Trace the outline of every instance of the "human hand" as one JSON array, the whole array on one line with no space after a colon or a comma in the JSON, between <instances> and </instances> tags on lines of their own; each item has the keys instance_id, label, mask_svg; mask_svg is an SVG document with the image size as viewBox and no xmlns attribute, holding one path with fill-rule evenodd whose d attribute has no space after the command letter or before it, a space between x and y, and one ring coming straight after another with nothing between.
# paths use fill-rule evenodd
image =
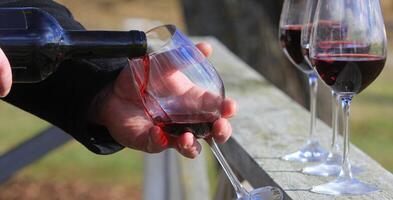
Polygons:
<instances>
[{"instance_id":1,"label":"human hand","mask_svg":"<svg viewBox=\"0 0 393 200\"><path fill-rule=\"evenodd\" d=\"M114 139L121 144L127 147L151 153L157 153L169 148L175 148L183 155L190 158L196 157L201 152L201 146L192 133L187 132L176 138L169 136L162 131L160 127L154 125L150 119L145 113L143 104L138 94L138 88L131 84L132 76L130 68L126 67L121 72L112 87L107 88L105 101L98 115L97 121L107 127L107 128ZM235 114L236 104L233 100L225 99L222 103L222 117L214 122L211 135L219 143L224 143L231 135L232 129L227 119ZM174 73L167 78L171 88L176 88L175 92L182 93L190 93L194 95L200 96L201 90L198 88L186 83L180 73ZM205 43L201 43L196 46L207 56L211 55L212 50L210 45Z\"/></svg>"},{"instance_id":2,"label":"human hand","mask_svg":"<svg viewBox=\"0 0 393 200\"><path fill-rule=\"evenodd\" d=\"M10 64L6 56L2 50L0 48L0 97L5 97L9 92L11 88L12 82L12 76Z\"/></svg>"}]
</instances>

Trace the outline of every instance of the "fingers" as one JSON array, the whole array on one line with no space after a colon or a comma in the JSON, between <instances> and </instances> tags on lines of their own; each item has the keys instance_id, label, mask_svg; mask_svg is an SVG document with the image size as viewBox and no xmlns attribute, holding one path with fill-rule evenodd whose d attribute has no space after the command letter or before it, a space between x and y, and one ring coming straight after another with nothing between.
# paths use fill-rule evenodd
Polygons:
<instances>
[{"instance_id":1,"label":"fingers","mask_svg":"<svg viewBox=\"0 0 393 200\"><path fill-rule=\"evenodd\" d=\"M173 138L165 134L160 127L154 125L150 130L146 152L151 153L158 153L163 151L170 147L174 148L180 153L184 156L188 158L194 158L200 154L202 147L201 145L193 135L192 133L187 132L183 134L177 138Z\"/></svg>"},{"instance_id":2,"label":"fingers","mask_svg":"<svg viewBox=\"0 0 393 200\"><path fill-rule=\"evenodd\" d=\"M196 44L196 47L207 57L209 57L212 53L213 50L211 45L209 43L205 42L201 42L201 43Z\"/></svg>"},{"instance_id":3,"label":"fingers","mask_svg":"<svg viewBox=\"0 0 393 200\"><path fill-rule=\"evenodd\" d=\"M222 105L223 106L221 115L223 116L221 117L228 118L232 117L236 114L237 106L236 102L233 100L228 98L226 99L225 99Z\"/></svg>"},{"instance_id":4,"label":"fingers","mask_svg":"<svg viewBox=\"0 0 393 200\"><path fill-rule=\"evenodd\" d=\"M212 134L212 135L215 140L219 143L225 143L230 137L232 133L232 128L229 122L226 118L230 118L236 114L236 102L233 100L228 98L223 101L222 107L223 106L221 114L223 118L217 119L213 125Z\"/></svg>"},{"instance_id":5,"label":"fingers","mask_svg":"<svg viewBox=\"0 0 393 200\"><path fill-rule=\"evenodd\" d=\"M216 142L217 141L219 143L225 143L230 137L232 133L232 128L228 120L224 118L219 118L221 119L216 120L214 124L213 123L212 135Z\"/></svg>"},{"instance_id":6,"label":"fingers","mask_svg":"<svg viewBox=\"0 0 393 200\"><path fill-rule=\"evenodd\" d=\"M197 140L192 133L188 132L187 132L178 137L177 140L177 150L184 156L190 158L194 158L200 154L202 147L200 143Z\"/></svg>"},{"instance_id":7,"label":"fingers","mask_svg":"<svg viewBox=\"0 0 393 200\"><path fill-rule=\"evenodd\" d=\"M150 131L147 148L147 152L152 153L157 153L162 151L170 147L177 149L183 156L190 158L195 158L200 153L202 148L200 144L191 132L187 132L183 134L177 138L173 138L165 134L160 127L154 126ZM232 128L227 118L232 117L236 112L236 102L231 99L225 99L223 103L222 117L214 122L212 130L212 137L219 143L225 143L230 137L232 133Z\"/></svg>"},{"instance_id":8,"label":"fingers","mask_svg":"<svg viewBox=\"0 0 393 200\"><path fill-rule=\"evenodd\" d=\"M201 104L197 109L204 112L212 112L216 111L222 107L220 107L223 103L223 98L219 95L214 94L210 92L203 92L203 94L201 97L200 104Z\"/></svg>"},{"instance_id":9,"label":"fingers","mask_svg":"<svg viewBox=\"0 0 393 200\"><path fill-rule=\"evenodd\" d=\"M9 92L11 88L12 82L12 76L10 64L7 58L2 50L0 48L0 97L5 97Z\"/></svg>"}]
</instances>

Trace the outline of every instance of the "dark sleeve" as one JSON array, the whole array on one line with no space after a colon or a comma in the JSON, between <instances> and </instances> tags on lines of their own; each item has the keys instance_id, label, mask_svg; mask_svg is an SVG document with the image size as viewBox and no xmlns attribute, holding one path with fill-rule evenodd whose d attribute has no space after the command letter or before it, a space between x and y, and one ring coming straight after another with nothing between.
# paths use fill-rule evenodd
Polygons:
<instances>
[{"instance_id":1,"label":"dark sleeve","mask_svg":"<svg viewBox=\"0 0 393 200\"><path fill-rule=\"evenodd\" d=\"M40 83L28 84L13 84L11 92L4 100L51 123L71 135L90 150L98 154L110 154L119 151L123 147L112 138L105 127L91 123L88 119L88 111L95 96L105 87L112 83L126 63L126 59L106 59L74 60L70 59L61 63L57 71ZM50 0L35 0L5 1L0 1L0 7L38 7L50 13L57 19L64 29L80 30L84 28L78 22L74 20L70 12L63 6Z\"/></svg>"}]
</instances>

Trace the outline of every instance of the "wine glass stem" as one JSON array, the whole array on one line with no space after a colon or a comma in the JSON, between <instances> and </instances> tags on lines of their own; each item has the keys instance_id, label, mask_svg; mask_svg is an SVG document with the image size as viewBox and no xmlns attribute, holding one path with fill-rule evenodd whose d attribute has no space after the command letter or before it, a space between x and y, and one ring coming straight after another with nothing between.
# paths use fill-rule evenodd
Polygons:
<instances>
[{"instance_id":1,"label":"wine glass stem","mask_svg":"<svg viewBox=\"0 0 393 200\"><path fill-rule=\"evenodd\" d=\"M249 193L248 192L242 185L230 167L216 143L212 137L210 144L213 154L214 154L221 166L227 176L235 191L238 199L243 197L248 196Z\"/></svg>"},{"instance_id":2,"label":"wine glass stem","mask_svg":"<svg viewBox=\"0 0 393 200\"><path fill-rule=\"evenodd\" d=\"M333 106L332 113L332 128L333 132L332 135L331 148L331 152L329 153L335 154L339 153L339 146L337 142L338 128L338 123L339 118L338 117L340 109L340 105L341 101L340 97L337 93L332 90L332 102Z\"/></svg>"},{"instance_id":3,"label":"wine glass stem","mask_svg":"<svg viewBox=\"0 0 393 200\"><path fill-rule=\"evenodd\" d=\"M308 74L308 75L310 91L310 112L311 114L310 127L309 142L316 142L317 140L315 137L314 132L315 134L316 120L316 103L317 97L318 79L316 73L313 71Z\"/></svg>"},{"instance_id":4,"label":"wine glass stem","mask_svg":"<svg viewBox=\"0 0 393 200\"><path fill-rule=\"evenodd\" d=\"M349 158L350 145L349 142L349 124L350 106L353 95L345 95L347 96L342 96L341 102L343 114L342 116L343 118L343 129L344 138L343 157L343 162L342 169L340 175L341 178L348 179L352 179L352 175L351 166Z\"/></svg>"}]
</instances>

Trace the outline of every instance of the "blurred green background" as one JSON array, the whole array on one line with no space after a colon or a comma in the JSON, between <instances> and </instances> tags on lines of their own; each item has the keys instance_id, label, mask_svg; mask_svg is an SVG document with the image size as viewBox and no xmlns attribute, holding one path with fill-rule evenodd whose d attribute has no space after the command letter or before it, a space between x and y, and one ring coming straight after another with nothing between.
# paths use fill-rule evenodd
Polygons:
<instances>
[{"instance_id":1,"label":"blurred green background","mask_svg":"<svg viewBox=\"0 0 393 200\"><path fill-rule=\"evenodd\" d=\"M70 142L41 160L23 170L5 184L0 186L0 199L142 199L143 169L143 154L132 150L124 150L114 155L108 156L100 156L93 154L76 142ZM391 120L393 116L393 79L392 56L389 56L388 61L381 76L353 101L351 125L352 130L351 141L375 159L389 170L393 171L393 140L393 124ZM140 18L160 21L166 23L172 23L184 29L183 15L178 0L58 0L71 10L79 21L89 29L122 29L124 25L124 20L128 18ZM4 153L8 149L48 127L49 124L35 117L5 103L0 102L0 153ZM389 34L393 32L393 0L382 0L384 7L384 13ZM393 49L393 41L390 39L390 49Z\"/></svg>"}]
</instances>

